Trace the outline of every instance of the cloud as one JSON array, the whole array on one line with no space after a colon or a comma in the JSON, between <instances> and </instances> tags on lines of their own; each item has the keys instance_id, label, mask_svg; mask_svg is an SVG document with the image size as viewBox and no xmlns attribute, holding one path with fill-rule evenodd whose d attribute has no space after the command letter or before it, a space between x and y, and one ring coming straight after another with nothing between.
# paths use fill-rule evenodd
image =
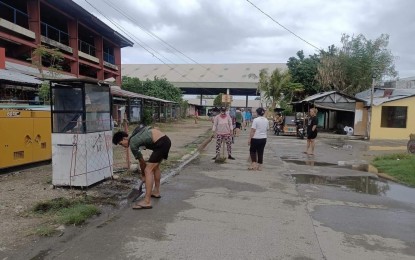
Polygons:
<instances>
[{"instance_id":1,"label":"cloud","mask_svg":"<svg viewBox=\"0 0 415 260\"><path fill-rule=\"evenodd\" d=\"M121 23L137 42L133 48L123 48L123 63L161 63L160 59L166 63L194 63L173 49L179 50L199 63L285 62L299 50L303 50L307 56L317 52L315 48L292 34L277 24L281 24L314 46L324 49L333 44L339 46L342 33L352 35L363 34L369 39L374 39L385 33L390 35L390 49L394 55L400 57L395 61L401 77L415 76L415 58L412 54L413 38L415 34L415 21L412 13L415 7L415 0L385 0L381 3L376 0L351 1L347 0L326 1L320 0L250 0L257 6L272 17L276 22L273 21L251 5L248 1L224 0L219 1L203 0L125 0L121 1L109 0L87 0L106 17ZM112 26L105 18L83 0L74 0L79 4ZM170 47L140 28L145 28L175 48ZM145 46L146 50L139 46Z\"/></svg>"}]
</instances>

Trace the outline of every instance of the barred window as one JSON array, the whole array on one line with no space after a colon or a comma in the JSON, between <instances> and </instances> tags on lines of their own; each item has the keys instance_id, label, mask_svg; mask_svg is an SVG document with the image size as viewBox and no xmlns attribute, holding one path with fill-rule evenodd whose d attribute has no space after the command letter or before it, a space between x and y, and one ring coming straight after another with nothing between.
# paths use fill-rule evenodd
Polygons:
<instances>
[{"instance_id":1,"label":"barred window","mask_svg":"<svg viewBox=\"0 0 415 260\"><path fill-rule=\"evenodd\" d=\"M383 106L382 108L381 121L381 127L388 128L406 128L407 122L407 107L405 106Z\"/></svg>"}]
</instances>

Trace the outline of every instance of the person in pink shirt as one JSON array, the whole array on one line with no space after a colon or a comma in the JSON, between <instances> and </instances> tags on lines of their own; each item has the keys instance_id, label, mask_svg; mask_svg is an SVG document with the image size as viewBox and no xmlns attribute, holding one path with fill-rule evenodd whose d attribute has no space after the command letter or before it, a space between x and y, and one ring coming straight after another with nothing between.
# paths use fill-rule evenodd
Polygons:
<instances>
[{"instance_id":1,"label":"person in pink shirt","mask_svg":"<svg viewBox=\"0 0 415 260\"><path fill-rule=\"evenodd\" d=\"M214 136L216 136L216 156L213 158L214 160L219 159L220 155L220 148L222 141L225 141L226 145L227 145L228 159L235 160L235 158L231 156L231 146L233 129L231 116L226 113L226 109L227 108L223 107L220 109L220 113L216 116L215 116L212 129L214 132Z\"/></svg>"}]
</instances>

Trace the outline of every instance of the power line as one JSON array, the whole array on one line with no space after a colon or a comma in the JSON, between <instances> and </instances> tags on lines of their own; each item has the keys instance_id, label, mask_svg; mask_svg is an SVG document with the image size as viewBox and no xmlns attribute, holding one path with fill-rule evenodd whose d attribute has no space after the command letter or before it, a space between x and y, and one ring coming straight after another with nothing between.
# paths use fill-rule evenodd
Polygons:
<instances>
[{"instance_id":1,"label":"power line","mask_svg":"<svg viewBox=\"0 0 415 260\"><path fill-rule=\"evenodd\" d=\"M188 57L183 53L179 50L174 47L164 40L153 33L149 30L140 25L137 20L136 20L123 11L119 8L114 5L109 1L104 0L105 3L112 8L132 22L133 22L133 24L137 26L143 31L147 34L156 39L160 41L166 45L168 49L171 48L170 50L174 50L189 59L193 61L190 57ZM176 55L176 56L180 58L184 61L187 62L184 60L180 57Z\"/></svg>"},{"instance_id":2,"label":"power line","mask_svg":"<svg viewBox=\"0 0 415 260\"><path fill-rule=\"evenodd\" d=\"M136 43L146 51L165 65L169 67L170 69L164 76L168 74L171 70L193 83L197 86L201 88L205 89L205 91L213 93L213 92L206 88L204 88L195 80L191 80L185 73L183 74L177 70L177 66L173 67L165 62L154 53L156 53L173 64L175 64L170 61L165 57L149 46L146 47L146 44L131 33L125 29L119 24L109 18L105 15L87 0L84 1L105 18L113 24L120 30L130 37L129 38ZM104 0L105 3L112 8L131 21L136 25L142 30L153 37L163 42L163 43L198 65L205 69L209 73L211 73L216 76L223 77L224 81L225 80L231 81L224 76L211 71L209 67L204 66L188 56L150 31L139 25L137 21L129 16L124 12L118 8L116 8L111 3L110 5L108 1ZM149 51L150 48L153 52Z\"/></svg>"},{"instance_id":3,"label":"power line","mask_svg":"<svg viewBox=\"0 0 415 260\"><path fill-rule=\"evenodd\" d=\"M131 34L120 25L115 22L111 19L106 16L94 6L87 0L84 1L87 3L100 14L113 24L120 30L129 36L132 41L136 43L154 57L167 66L172 70L181 76L189 80L189 82L193 82L197 86L201 87L202 86L193 80L189 79L186 75L181 73L174 67L173 67L166 63L156 55L150 51L146 48L144 43L142 44L137 41L139 41L143 42L133 35L131 38ZM163 56L149 46L147 47L149 48L158 54ZM204 90L208 91L207 89Z\"/></svg>"},{"instance_id":4,"label":"power line","mask_svg":"<svg viewBox=\"0 0 415 260\"><path fill-rule=\"evenodd\" d=\"M298 35L280 23L273 18L262 10L257 6L250 1L251 0L245 0L249 3L255 8L269 18L274 22L287 31L292 34L296 37L298 38L309 45L320 51L321 49L317 47L303 38Z\"/></svg>"},{"instance_id":5,"label":"power line","mask_svg":"<svg viewBox=\"0 0 415 260\"><path fill-rule=\"evenodd\" d=\"M120 30L126 34L130 39L131 40L137 44L154 57L156 58L164 64L167 64L153 53L153 52L157 53L158 55L158 52L151 48L148 49L145 45L146 44L137 38L136 37L131 37L131 35L122 28L120 24L119 26L117 23L106 16L94 6L87 0L84 1L87 3L100 14L113 24ZM152 53L149 49L150 49L153 51ZM135 41L134 39L135 38Z\"/></svg>"},{"instance_id":6,"label":"power line","mask_svg":"<svg viewBox=\"0 0 415 260\"><path fill-rule=\"evenodd\" d=\"M140 25L138 21L130 16L125 12L115 6L108 1L104 0L105 3L112 8L132 22L133 24L138 26L138 27L149 35L165 44L166 47L169 48L179 53L188 59L192 62L200 66L206 70L207 72L211 73L216 76L221 76L209 70L211 69L199 63L195 60L176 48L155 34L149 30ZM176 55L174 51L173 54L180 58L182 57ZM229 80L230 79L224 78L225 79ZM185 62L188 63L189 65L189 62Z\"/></svg>"}]
</instances>

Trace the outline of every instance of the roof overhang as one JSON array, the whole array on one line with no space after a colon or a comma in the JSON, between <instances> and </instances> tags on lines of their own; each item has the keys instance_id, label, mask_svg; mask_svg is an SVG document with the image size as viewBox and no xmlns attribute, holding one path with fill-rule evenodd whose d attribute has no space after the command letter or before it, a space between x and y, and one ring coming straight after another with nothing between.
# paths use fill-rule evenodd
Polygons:
<instances>
[{"instance_id":1,"label":"roof overhang","mask_svg":"<svg viewBox=\"0 0 415 260\"><path fill-rule=\"evenodd\" d=\"M39 80L35 77L18 72L10 70L8 70L0 69L0 83L3 83L13 85L20 84L18 85L31 86L38 86L42 84L42 80Z\"/></svg>"},{"instance_id":2,"label":"roof overhang","mask_svg":"<svg viewBox=\"0 0 415 260\"><path fill-rule=\"evenodd\" d=\"M229 92L230 95L253 96L258 96L257 89L257 83L237 82L171 82L174 86L180 88L184 94L191 95L217 95L221 93L225 94Z\"/></svg>"},{"instance_id":3,"label":"roof overhang","mask_svg":"<svg viewBox=\"0 0 415 260\"><path fill-rule=\"evenodd\" d=\"M157 98L149 96L128 91L122 89L118 86L111 86L111 94L115 96L123 97L128 98L139 99L152 101L166 103L175 103L175 102L167 100Z\"/></svg>"},{"instance_id":4,"label":"roof overhang","mask_svg":"<svg viewBox=\"0 0 415 260\"><path fill-rule=\"evenodd\" d=\"M354 112L355 110L355 102L364 102L361 99L354 97L335 91L325 92L316 94L306 98L303 100L291 103L296 109L301 107L303 111L305 107L311 107L311 106L329 110L337 111L341 111Z\"/></svg>"}]
</instances>

